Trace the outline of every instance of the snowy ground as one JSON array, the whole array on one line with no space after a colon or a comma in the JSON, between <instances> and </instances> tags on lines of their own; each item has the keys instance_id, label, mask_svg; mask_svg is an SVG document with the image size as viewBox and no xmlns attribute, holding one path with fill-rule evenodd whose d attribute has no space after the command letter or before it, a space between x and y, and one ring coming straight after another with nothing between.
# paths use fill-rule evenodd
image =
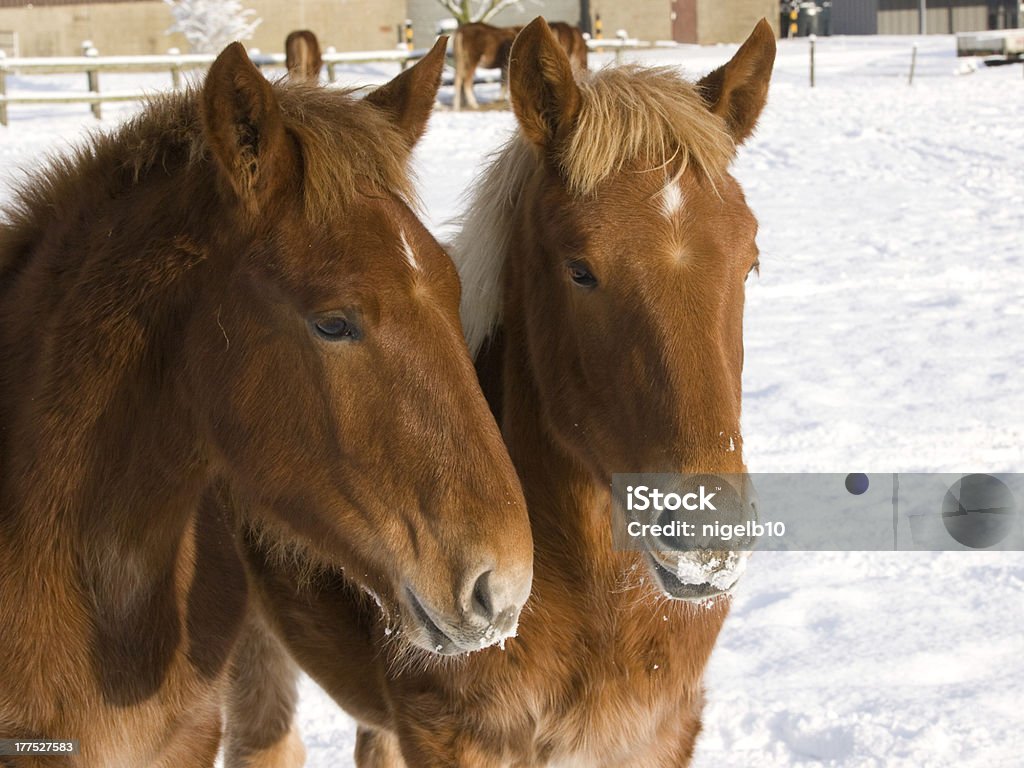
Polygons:
<instances>
[{"instance_id":1,"label":"snowy ground","mask_svg":"<svg viewBox=\"0 0 1024 768\"><path fill-rule=\"evenodd\" d=\"M915 83L906 85L913 38L825 38L818 41L816 89L807 85L807 40L782 42L769 104L756 137L742 151L735 170L761 223L762 276L748 284L744 436L751 471L1024 471L1024 400L1019 377L1024 365L1024 85L1020 65L965 72L950 37L920 39ZM1024 752L1024 554L972 553L760 553L752 559L707 675L709 707L694 766L1021 766ZM440 111L416 156L428 219L441 236L485 157L513 126L508 112L456 113ZM12 126L0 130L0 200L21 167L94 126L85 106L11 108ZM300 714L312 767L350 766L354 726L307 680ZM678 66L695 76L726 60L733 46L632 53L626 58ZM382 82L389 70L369 67L348 76L366 82ZM109 87L167 87L159 75ZM134 107L111 106L104 127ZM497 86L483 86L479 93L494 96Z\"/></svg>"}]
</instances>

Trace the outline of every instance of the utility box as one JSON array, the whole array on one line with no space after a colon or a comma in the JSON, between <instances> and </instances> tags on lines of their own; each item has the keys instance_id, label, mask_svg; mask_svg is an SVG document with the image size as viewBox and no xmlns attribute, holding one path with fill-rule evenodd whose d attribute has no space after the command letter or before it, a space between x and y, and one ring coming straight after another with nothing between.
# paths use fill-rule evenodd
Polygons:
<instances>
[{"instance_id":1,"label":"utility box","mask_svg":"<svg viewBox=\"0 0 1024 768\"><path fill-rule=\"evenodd\" d=\"M1002 57L1008 60L1018 60L1024 57L1024 29L1011 29L957 34L957 56L979 56Z\"/></svg>"}]
</instances>

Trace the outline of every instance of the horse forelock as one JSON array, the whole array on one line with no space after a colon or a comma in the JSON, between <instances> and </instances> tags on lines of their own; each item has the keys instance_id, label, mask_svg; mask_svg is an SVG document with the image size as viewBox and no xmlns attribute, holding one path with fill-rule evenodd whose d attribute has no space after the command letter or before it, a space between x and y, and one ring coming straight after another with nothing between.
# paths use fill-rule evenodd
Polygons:
<instances>
[{"instance_id":1,"label":"horse forelock","mask_svg":"<svg viewBox=\"0 0 1024 768\"><path fill-rule=\"evenodd\" d=\"M649 169L664 167L676 178L690 168L714 182L724 176L735 154L735 145L722 120L709 111L696 88L672 68L647 68L623 66L580 75L581 108L573 131L557 151L556 159L569 193L582 198L592 195L600 184L627 167ZM513 232L513 215L529 176L538 169L544 159L519 132L496 152L471 194L451 249L463 283L462 312L464 331L473 356L501 319L503 269Z\"/></svg>"},{"instance_id":2,"label":"horse forelock","mask_svg":"<svg viewBox=\"0 0 1024 768\"><path fill-rule=\"evenodd\" d=\"M592 194L598 185L627 166L639 166L642 170L674 165L681 174L689 166L713 180L721 178L735 154L735 145L723 121L709 111L695 86L671 67L645 68L633 65L605 69L581 77L578 82L581 94L581 108L573 131L558 153L558 160L570 192L580 196Z\"/></svg>"}]
</instances>

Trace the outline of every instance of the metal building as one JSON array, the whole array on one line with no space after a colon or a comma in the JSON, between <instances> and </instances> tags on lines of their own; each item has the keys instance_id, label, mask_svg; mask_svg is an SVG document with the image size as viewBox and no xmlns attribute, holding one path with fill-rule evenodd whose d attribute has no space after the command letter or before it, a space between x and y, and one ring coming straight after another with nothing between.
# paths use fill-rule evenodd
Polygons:
<instances>
[{"instance_id":1,"label":"metal building","mask_svg":"<svg viewBox=\"0 0 1024 768\"><path fill-rule=\"evenodd\" d=\"M833 34L918 34L921 30L921 0L833 0L832 7L831 28ZM959 32L1014 28L1023 24L1020 0L926 0L924 20L926 32L932 34L947 34Z\"/></svg>"}]
</instances>

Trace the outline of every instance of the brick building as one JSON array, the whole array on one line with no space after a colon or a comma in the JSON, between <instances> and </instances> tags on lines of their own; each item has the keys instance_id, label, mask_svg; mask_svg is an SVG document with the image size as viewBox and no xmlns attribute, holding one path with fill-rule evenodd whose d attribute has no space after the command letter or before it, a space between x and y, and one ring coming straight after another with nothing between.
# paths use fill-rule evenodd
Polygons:
<instances>
[{"instance_id":1,"label":"brick building","mask_svg":"<svg viewBox=\"0 0 1024 768\"><path fill-rule=\"evenodd\" d=\"M165 34L173 22L168 6L161 0L0 0L0 47L24 56L74 55L80 53L82 40L90 40L103 55L129 55L163 53L172 47L188 48L182 36ZM262 21L248 45L266 52L281 52L286 33L303 27L314 30L324 46L334 46L338 51L392 48L397 42L397 26L407 18L413 20L416 45L423 46L432 42L438 23L449 15L436 0L245 0L244 6L253 9ZM591 16L600 15L605 37L614 37L620 28L636 39L708 43L741 41L762 15L778 24L777 0L593 0L589 1ZM501 25L525 24L538 14L553 20L580 21L579 0L524 0L520 8L507 8L492 21Z\"/></svg>"}]
</instances>

